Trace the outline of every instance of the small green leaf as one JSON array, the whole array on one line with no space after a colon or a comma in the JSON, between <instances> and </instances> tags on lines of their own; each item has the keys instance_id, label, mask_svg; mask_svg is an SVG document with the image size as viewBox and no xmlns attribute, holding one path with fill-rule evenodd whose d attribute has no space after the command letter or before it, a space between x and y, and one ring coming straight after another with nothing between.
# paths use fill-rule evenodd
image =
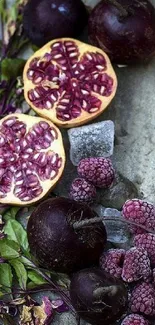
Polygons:
<instances>
[{"instance_id":1,"label":"small green leaf","mask_svg":"<svg viewBox=\"0 0 155 325\"><path fill-rule=\"evenodd\" d=\"M13 207L7 211L3 216L3 219L6 221L10 219L15 219L17 213L20 209L20 207Z\"/></svg>"},{"instance_id":2,"label":"small green leaf","mask_svg":"<svg viewBox=\"0 0 155 325\"><path fill-rule=\"evenodd\" d=\"M20 75L21 75L26 61L22 59L18 58L13 59L7 58L5 58L1 63L1 71L2 77L1 75L2 80L9 80L13 78L15 79Z\"/></svg>"},{"instance_id":3,"label":"small green leaf","mask_svg":"<svg viewBox=\"0 0 155 325\"><path fill-rule=\"evenodd\" d=\"M4 289L6 292L10 292L11 291L12 281L13 276L12 273L10 265L6 263L2 264L0 264L0 283L3 287L4 285Z\"/></svg>"},{"instance_id":4,"label":"small green leaf","mask_svg":"<svg viewBox=\"0 0 155 325\"><path fill-rule=\"evenodd\" d=\"M34 283L38 285L44 284L48 282L47 281L43 279L41 275L39 275L35 270L32 270L28 271L28 278Z\"/></svg>"},{"instance_id":5,"label":"small green leaf","mask_svg":"<svg viewBox=\"0 0 155 325\"><path fill-rule=\"evenodd\" d=\"M6 238L2 240L1 239L0 246L0 251L1 257L8 259L12 259L17 258L20 256L20 249L19 245L15 242Z\"/></svg>"},{"instance_id":6,"label":"small green leaf","mask_svg":"<svg viewBox=\"0 0 155 325\"><path fill-rule=\"evenodd\" d=\"M17 5L15 4L10 8L9 13L9 17L14 21L16 21L18 14L18 12Z\"/></svg>"},{"instance_id":7,"label":"small green leaf","mask_svg":"<svg viewBox=\"0 0 155 325\"><path fill-rule=\"evenodd\" d=\"M38 48L40 47L35 46L37 45L31 44L31 47L34 52L35 52L40 49Z\"/></svg>"},{"instance_id":8,"label":"small green leaf","mask_svg":"<svg viewBox=\"0 0 155 325\"><path fill-rule=\"evenodd\" d=\"M6 21L7 16L6 9L6 0L1 0L0 3L0 19L4 24Z\"/></svg>"},{"instance_id":9,"label":"small green leaf","mask_svg":"<svg viewBox=\"0 0 155 325\"><path fill-rule=\"evenodd\" d=\"M6 225L4 227L4 233L7 234L7 238L14 241L20 245L24 251L27 251L29 248L27 237L27 233L26 232L22 226L19 222L13 219L9 219L11 220L8 220Z\"/></svg>"},{"instance_id":10,"label":"small green leaf","mask_svg":"<svg viewBox=\"0 0 155 325\"><path fill-rule=\"evenodd\" d=\"M11 260L9 261L12 266L14 269L16 273L19 283L19 284L22 289L26 289L27 277L27 272L24 266L19 260L20 259L13 259L15 260Z\"/></svg>"}]
</instances>

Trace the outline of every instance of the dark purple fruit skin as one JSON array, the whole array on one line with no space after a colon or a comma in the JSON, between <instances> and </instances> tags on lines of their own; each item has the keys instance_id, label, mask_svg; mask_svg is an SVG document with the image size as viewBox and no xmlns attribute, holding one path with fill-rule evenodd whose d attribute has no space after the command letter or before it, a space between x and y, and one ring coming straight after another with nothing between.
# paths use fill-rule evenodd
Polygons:
<instances>
[{"instance_id":1,"label":"dark purple fruit skin","mask_svg":"<svg viewBox=\"0 0 155 325\"><path fill-rule=\"evenodd\" d=\"M74 274L71 280L70 289L70 295L72 304L76 311L78 312L79 316L91 324L95 325L99 325L103 324L106 325L110 325L121 317L123 313L125 313L127 309L128 292L126 287L122 281L115 278L110 275L103 270L99 268L89 268L80 271ZM106 293L102 293L95 297L95 290L100 288L104 288L108 291ZM114 289L114 293L112 295L112 289Z\"/></svg>"},{"instance_id":2,"label":"dark purple fruit skin","mask_svg":"<svg viewBox=\"0 0 155 325\"><path fill-rule=\"evenodd\" d=\"M81 33L87 23L87 12L85 7L81 0L30 0L25 7L23 18L23 22L24 28L26 34L33 44L38 46L42 46L53 39L57 38L66 37L75 37Z\"/></svg>"},{"instance_id":3,"label":"dark purple fruit skin","mask_svg":"<svg viewBox=\"0 0 155 325\"><path fill-rule=\"evenodd\" d=\"M90 43L101 48L108 54L112 61L121 64L125 64L148 61L151 57L155 55L155 9L149 1L145 0L102 0L94 9L91 13L89 18L88 29L89 39ZM115 2L126 10L127 15L113 3Z\"/></svg>"},{"instance_id":4,"label":"dark purple fruit skin","mask_svg":"<svg viewBox=\"0 0 155 325\"><path fill-rule=\"evenodd\" d=\"M105 246L107 238L105 228L102 222L97 224L74 231L72 225L75 221L87 219L94 217L98 215L86 205L67 198L55 198L53 199L49 199L41 203L32 213L29 219L27 229L28 239L31 252L38 261L40 265L47 269L70 274L72 272L91 265L99 265L99 258Z\"/></svg>"}]
</instances>

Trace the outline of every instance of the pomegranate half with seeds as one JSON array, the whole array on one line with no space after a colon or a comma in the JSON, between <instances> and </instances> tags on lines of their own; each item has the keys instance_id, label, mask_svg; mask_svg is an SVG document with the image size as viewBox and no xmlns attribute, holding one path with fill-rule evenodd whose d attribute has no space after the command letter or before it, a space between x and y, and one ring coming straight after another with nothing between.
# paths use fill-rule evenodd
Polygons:
<instances>
[{"instance_id":1,"label":"pomegranate half with seeds","mask_svg":"<svg viewBox=\"0 0 155 325\"><path fill-rule=\"evenodd\" d=\"M24 69L24 90L25 98L28 103L38 114L47 118L62 127L69 127L81 125L93 119L103 111L111 101L115 94L117 86L117 78L107 55L102 50L74 39L63 38L49 42L39 50L28 60Z\"/></svg>"},{"instance_id":2,"label":"pomegranate half with seeds","mask_svg":"<svg viewBox=\"0 0 155 325\"><path fill-rule=\"evenodd\" d=\"M65 157L64 149L61 134L57 127L52 122L39 117L27 116L23 114L12 114L0 120L0 203L20 205L30 204L39 200L53 187L60 177L64 169Z\"/></svg>"}]
</instances>

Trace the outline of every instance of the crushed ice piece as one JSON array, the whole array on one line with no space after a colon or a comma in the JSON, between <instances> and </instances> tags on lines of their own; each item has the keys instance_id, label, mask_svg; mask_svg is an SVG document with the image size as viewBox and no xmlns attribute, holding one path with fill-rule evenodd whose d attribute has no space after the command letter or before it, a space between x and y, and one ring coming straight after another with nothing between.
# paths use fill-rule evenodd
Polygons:
<instances>
[{"instance_id":1,"label":"crushed ice piece","mask_svg":"<svg viewBox=\"0 0 155 325\"><path fill-rule=\"evenodd\" d=\"M83 2L86 6L87 7L91 9L92 9L101 1L99 0L82 0Z\"/></svg>"},{"instance_id":2,"label":"crushed ice piece","mask_svg":"<svg viewBox=\"0 0 155 325\"><path fill-rule=\"evenodd\" d=\"M105 228L106 226L107 236L107 240L113 244L115 244L117 247L126 249L130 248L131 244L130 242L131 240L130 236L130 232L127 224L121 220L119 220L119 217L121 217L121 212L116 209L110 208L106 208L101 205L97 205L92 208L97 212L97 213L100 217L102 216L106 218L109 217L109 220L105 219L104 222Z\"/></svg>"},{"instance_id":3,"label":"crushed ice piece","mask_svg":"<svg viewBox=\"0 0 155 325\"><path fill-rule=\"evenodd\" d=\"M114 123L110 120L106 120L108 121L104 121L83 126L75 128L68 130L68 134L70 142L70 158L74 166L78 165L79 161L84 158L93 157L109 157L113 154L114 142Z\"/></svg>"},{"instance_id":4,"label":"crushed ice piece","mask_svg":"<svg viewBox=\"0 0 155 325\"><path fill-rule=\"evenodd\" d=\"M107 208L104 211L104 217L109 217L109 219L110 220L105 220L104 223L106 228L107 234L107 240L115 244L121 245L121 247L123 247L122 244L126 246L124 247L128 247L128 245L130 237L130 233L128 227L128 225L122 221L120 220L119 222L119 217L121 217L121 212L115 209ZM114 217L115 219L116 220L110 219L110 217Z\"/></svg>"}]
</instances>

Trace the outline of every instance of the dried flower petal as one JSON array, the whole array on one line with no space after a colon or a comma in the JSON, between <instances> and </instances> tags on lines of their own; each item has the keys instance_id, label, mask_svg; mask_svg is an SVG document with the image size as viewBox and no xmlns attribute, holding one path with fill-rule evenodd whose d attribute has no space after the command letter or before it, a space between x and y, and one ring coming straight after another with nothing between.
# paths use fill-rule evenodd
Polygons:
<instances>
[{"instance_id":1,"label":"dried flower petal","mask_svg":"<svg viewBox=\"0 0 155 325\"><path fill-rule=\"evenodd\" d=\"M53 307L51 302L47 296L44 296L43 299L43 307L46 314L46 315L51 317L52 313L52 307Z\"/></svg>"}]
</instances>

